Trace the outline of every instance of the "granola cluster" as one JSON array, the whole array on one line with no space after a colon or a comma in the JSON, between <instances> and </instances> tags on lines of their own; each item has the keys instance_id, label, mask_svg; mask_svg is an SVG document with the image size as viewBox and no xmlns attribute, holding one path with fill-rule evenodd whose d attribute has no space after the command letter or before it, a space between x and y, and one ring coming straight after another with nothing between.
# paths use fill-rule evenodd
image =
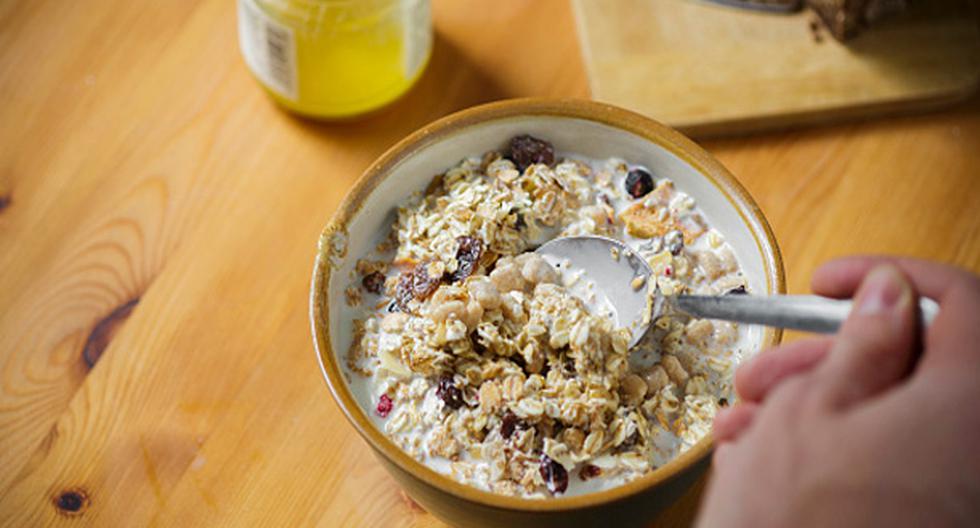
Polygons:
<instances>
[{"instance_id":1,"label":"granola cluster","mask_svg":"<svg viewBox=\"0 0 980 528\"><path fill-rule=\"evenodd\" d=\"M511 142L510 149L464 160L435 179L426 191L400 210L390 236L373 257L359 260L347 302L363 307L364 317L355 321L355 340L348 354L349 370L371 378L378 417L385 432L410 455L461 481L502 494L533 497L586 492L627 482L668 461L706 434L716 409L730 398L732 367L739 357L740 330L737 326L672 314L659 318L639 345L629 349L629 330L616 326L607 314L592 313L584 301L571 293L569 280L530 249L556 236L599 234L624 240L639 251L656 273L648 286L668 294L745 292L745 283L732 250L696 209L693 201L666 179L655 180L647 171L614 159L599 163L569 158L557 159L549 142L522 135Z\"/></svg>"}]
</instances>

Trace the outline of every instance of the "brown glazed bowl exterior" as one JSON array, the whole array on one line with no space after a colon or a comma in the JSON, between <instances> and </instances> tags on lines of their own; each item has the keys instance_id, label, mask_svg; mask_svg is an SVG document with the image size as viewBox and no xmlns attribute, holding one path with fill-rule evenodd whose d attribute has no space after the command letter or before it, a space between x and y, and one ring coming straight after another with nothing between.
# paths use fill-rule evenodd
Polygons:
<instances>
[{"instance_id":1,"label":"brown glazed bowl exterior","mask_svg":"<svg viewBox=\"0 0 980 528\"><path fill-rule=\"evenodd\" d=\"M762 211L735 178L704 150L674 130L646 117L602 103L579 100L519 99L486 104L455 113L422 128L392 147L370 166L349 193L321 235L311 288L311 323L318 359L332 395L352 425L373 449L382 463L414 500L430 512L452 525L467 527L542 526L566 528L592 526L643 526L682 495L707 468L713 443L707 437L665 465L636 480L611 489L583 495L536 500L496 495L458 482L423 465L396 446L370 420L345 379L341 358L347 351L334 352L331 343L331 331L342 332L344 328L331 328L330 310L343 302L343 296L329 296L331 275L347 260L359 257L348 252L348 225L361 214L382 217L391 213L374 207L361 207L392 173L392 169L425 149L475 127L516 121L534 130L556 123L569 122L569 127L602 125L596 129L624 131L653 149L662 149L695 171L720 192L747 230L753 256L758 255L760 283L767 293L785 293L783 265L775 239ZM782 333L771 329L763 331L761 349L777 344ZM443 170L455 163L457 159L444 159ZM346 275L338 273L337 280L347 280Z\"/></svg>"}]
</instances>

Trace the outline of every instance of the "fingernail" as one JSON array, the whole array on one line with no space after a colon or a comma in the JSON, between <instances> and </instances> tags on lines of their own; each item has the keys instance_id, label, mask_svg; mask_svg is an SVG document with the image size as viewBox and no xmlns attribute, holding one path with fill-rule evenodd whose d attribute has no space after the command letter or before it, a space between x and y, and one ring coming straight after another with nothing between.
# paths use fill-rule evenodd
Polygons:
<instances>
[{"instance_id":1,"label":"fingernail","mask_svg":"<svg viewBox=\"0 0 980 528\"><path fill-rule=\"evenodd\" d=\"M865 279L859 291L855 311L859 315L872 315L890 312L902 303L905 298L909 297L909 290L903 278L895 267L888 265L883 265L873 269Z\"/></svg>"}]
</instances>

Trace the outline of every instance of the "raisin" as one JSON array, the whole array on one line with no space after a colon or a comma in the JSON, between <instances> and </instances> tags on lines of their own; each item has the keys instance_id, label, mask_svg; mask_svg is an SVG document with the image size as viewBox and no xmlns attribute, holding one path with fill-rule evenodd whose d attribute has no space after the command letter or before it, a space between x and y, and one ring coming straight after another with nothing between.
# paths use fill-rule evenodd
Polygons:
<instances>
[{"instance_id":1,"label":"raisin","mask_svg":"<svg viewBox=\"0 0 980 528\"><path fill-rule=\"evenodd\" d=\"M474 331L469 336L472 347L474 351L478 354L482 355L488 351L487 347L482 343L478 333Z\"/></svg>"},{"instance_id":2,"label":"raisin","mask_svg":"<svg viewBox=\"0 0 980 528\"><path fill-rule=\"evenodd\" d=\"M673 255L679 255L684 247L683 234L677 230L672 230L664 235L664 247Z\"/></svg>"},{"instance_id":3,"label":"raisin","mask_svg":"<svg viewBox=\"0 0 980 528\"><path fill-rule=\"evenodd\" d=\"M508 439L512 436L515 431L521 431L529 429L530 425L520 419L514 414L509 411L502 417L502 421L500 429L501 435L503 438Z\"/></svg>"},{"instance_id":4,"label":"raisin","mask_svg":"<svg viewBox=\"0 0 980 528\"><path fill-rule=\"evenodd\" d=\"M728 402L727 398L720 398L718 402L718 405L722 407L724 407L728 406Z\"/></svg>"},{"instance_id":5,"label":"raisin","mask_svg":"<svg viewBox=\"0 0 980 528\"><path fill-rule=\"evenodd\" d=\"M576 373L574 360L570 357L565 356L563 363L563 366L565 374L570 375L575 375Z\"/></svg>"},{"instance_id":6,"label":"raisin","mask_svg":"<svg viewBox=\"0 0 980 528\"><path fill-rule=\"evenodd\" d=\"M745 286L746 285L739 285L739 286L726 292L726 294L730 295L734 295L747 294L747 290Z\"/></svg>"},{"instance_id":7,"label":"raisin","mask_svg":"<svg viewBox=\"0 0 980 528\"><path fill-rule=\"evenodd\" d=\"M562 493L567 489L568 483L568 473L562 465L543 454L541 458L540 467L540 473L545 482L548 489L552 494Z\"/></svg>"},{"instance_id":8,"label":"raisin","mask_svg":"<svg viewBox=\"0 0 980 528\"><path fill-rule=\"evenodd\" d=\"M637 168L629 171L625 180L625 190L633 199L638 199L650 193L654 188L654 184L652 176L645 170Z\"/></svg>"},{"instance_id":9,"label":"raisin","mask_svg":"<svg viewBox=\"0 0 980 528\"><path fill-rule=\"evenodd\" d=\"M513 161L517 167L519 171L523 172L528 166L538 163L549 165L553 164L555 159L553 146L549 142L535 138L529 135L520 135L511 139L507 157Z\"/></svg>"},{"instance_id":10,"label":"raisin","mask_svg":"<svg viewBox=\"0 0 980 528\"><path fill-rule=\"evenodd\" d=\"M639 441L640 437L638 431L634 431L631 435L624 440L621 444L614 449L614 452L619 453L627 451L635 446Z\"/></svg>"},{"instance_id":11,"label":"raisin","mask_svg":"<svg viewBox=\"0 0 980 528\"><path fill-rule=\"evenodd\" d=\"M464 405L462 392L454 383L452 377L447 375L440 378L437 386L436 395L444 402L446 406L452 409L458 409Z\"/></svg>"},{"instance_id":12,"label":"raisin","mask_svg":"<svg viewBox=\"0 0 980 528\"><path fill-rule=\"evenodd\" d=\"M517 209L518 208L513 208L509 213L515 215L515 219L513 225L514 229L521 230L526 229L527 225L524 214Z\"/></svg>"},{"instance_id":13,"label":"raisin","mask_svg":"<svg viewBox=\"0 0 980 528\"><path fill-rule=\"evenodd\" d=\"M584 481L598 476L601 474L601 468L595 465L591 464L585 464L581 469L579 473L580 479Z\"/></svg>"},{"instance_id":14,"label":"raisin","mask_svg":"<svg viewBox=\"0 0 980 528\"><path fill-rule=\"evenodd\" d=\"M383 418L387 417L391 411L393 407L393 402L387 394L382 394L376 407L377 414Z\"/></svg>"},{"instance_id":15,"label":"raisin","mask_svg":"<svg viewBox=\"0 0 980 528\"><path fill-rule=\"evenodd\" d=\"M423 300L433 293L441 283L441 277L430 277L427 272L428 262L424 261L417 264L410 270L402 273L396 288L395 299L401 309L406 310L408 304L412 299Z\"/></svg>"},{"instance_id":16,"label":"raisin","mask_svg":"<svg viewBox=\"0 0 980 528\"><path fill-rule=\"evenodd\" d=\"M382 272L375 271L364 276L362 280L362 285L366 291L375 294L381 294L385 283L385 276Z\"/></svg>"},{"instance_id":17,"label":"raisin","mask_svg":"<svg viewBox=\"0 0 980 528\"><path fill-rule=\"evenodd\" d=\"M482 240L478 238L469 236L462 236L457 238L458 247L456 253L457 267L455 271L448 276L448 282L454 282L463 280L471 275L475 270L484 251L484 244Z\"/></svg>"}]
</instances>

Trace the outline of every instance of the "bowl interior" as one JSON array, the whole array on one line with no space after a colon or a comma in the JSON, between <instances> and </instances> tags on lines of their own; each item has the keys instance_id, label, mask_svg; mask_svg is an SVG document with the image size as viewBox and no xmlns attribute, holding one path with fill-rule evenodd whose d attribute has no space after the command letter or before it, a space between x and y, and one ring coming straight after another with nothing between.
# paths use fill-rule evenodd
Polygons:
<instances>
[{"instance_id":1,"label":"bowl interior","mask_svg":"<svg viewBox=\"0 0 980 528\"><path fill-rule=\"evenodd\" d=\"M678 188L694 198L711 226L720 231L733 248L753 294L778 294L783 288L781 262L762 215L745 192L722 167L678 135L656 124L627 112L622 114L643 124L619 127L608 124L616 120L572 115L505 113L424 129L394 149L369 171L369 179L360 183L344 207L348 207L346 224L327 226L340 229L341 235L324 242L332 245L325 299L320 304L327 305L329 348L321 351L323 361L331 361L338 367L360 410L346 409L347 414L360 414L382 432L381 421L372 411L368 380L348 370L345 358L353 337L352 319L361 315L345 303L344 291L352 282L356 260L371 251L389 232L398 207L407 203L414 193L421 192L434 177L469 156L479 156L491 149L503 149L510 137L527 133L552 142L559 156L583 157L599 160L615 157L646 167L658 178L671 178ZM745 357L753 355L766 344L778 341L778 333L752 326ZM690 451L706 452L710 441L705 439ZM689 455L677 463L684 466L694 463ZM672 471L669 464L655 472Z\"/></svg>"}]
</instances>

